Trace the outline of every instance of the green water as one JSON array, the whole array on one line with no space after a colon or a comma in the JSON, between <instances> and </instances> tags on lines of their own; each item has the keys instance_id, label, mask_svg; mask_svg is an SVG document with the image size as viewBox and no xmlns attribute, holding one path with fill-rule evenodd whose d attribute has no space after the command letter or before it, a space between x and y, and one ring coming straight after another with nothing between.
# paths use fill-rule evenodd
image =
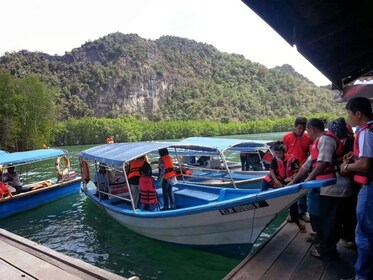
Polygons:
<instances>
[{"instance_id":1,"label":"green water","mask_svg":"<svg viewBox=\"0 0 373 280\"><path fill-rule=\"evenodd\" d=\"M115 221L102 210L86 199L83 194L79 193L24 213L0 220L0 227L65 254L83 260L96 266L126 277L136 275L143 279L221 279L241 261L207 252L169 244L154 240L138 235L128 230ZM72 147L63 147L71 153L71 165L78 173L78 152L91 146L74 146ZM266 239L283 220L285 216L281 215L261 236L255 246L257 246ZM240 138L261 139L280 139L282 134L265 134L261 135L241 135ZM37 177L40 168L34 173Z\"/></svg>"}]
</instances>

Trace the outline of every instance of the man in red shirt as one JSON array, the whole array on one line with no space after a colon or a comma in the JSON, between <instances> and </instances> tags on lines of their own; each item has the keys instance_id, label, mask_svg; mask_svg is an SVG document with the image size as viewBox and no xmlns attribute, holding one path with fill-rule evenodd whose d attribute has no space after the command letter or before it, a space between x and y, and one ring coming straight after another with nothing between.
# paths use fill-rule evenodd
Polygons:
<instances>
[{"instance_id":1,"label":"man in red shirt","mask_svg":"<svg viewBox=\"0 0 373 280\"><path fill-rule=\"evenodd\" d=\"M297 117L294 124L294 129L284 135L283 140L286 146L288 153L298 160L301 167L309 155L310 147L312 143L307 133L305 133L307 120L305 117ZM303 197L298 201L298 205L300 214L300 218L306 222L309 222L309 218L306 214L307 210L307 206L306 197Z\"/></svg>"}]
</instances>

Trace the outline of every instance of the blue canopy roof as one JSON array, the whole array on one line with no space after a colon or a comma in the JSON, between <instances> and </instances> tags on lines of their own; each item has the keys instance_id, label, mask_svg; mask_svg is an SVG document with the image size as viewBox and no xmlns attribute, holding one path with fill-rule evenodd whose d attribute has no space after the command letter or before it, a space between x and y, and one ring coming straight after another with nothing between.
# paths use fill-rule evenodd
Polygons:
<instances>
[{"instance_id":1,"label":"blue canopy roof","mask_svg":"<svg viewBox=\"0 0 373 280\"><path fill-rule=\"evenodd\" d=\"M0 149L0 154L4 154L9 152L2 150L1 151Z\"/></svg>"},{"instance_id":2,"label":"blue canopy roof","mask_svg":"<svg viewBox=\"0 0 373 280\"><path fill-rule=\"evenodd\" d=\"M6 165L13 164L13 165L43 160L51 158L55 158L63 155L67 153L63 150L59 149L40 149L38 150L26 151L22 152L6 153L0 153L0 164L2 165Z\"/></svg>"},{"instance_id":3,"label":"blue canopy roof","mask_svg":"<svg viewBox=\"0 0 373 280\"><path fill-rule=\"evenodd\" d=\"M237 139L214 138L202 137L191 137L178 142L142 142L120 143L106 144L98 146L85 150L80 153L80 157L84 159L99 162L111 166L122 166L123 164L146 154L151 154L158 153L158 150L164 148L168 148L170 154L174 154L187 155L185 154L201 155L212 154L217 155L226 150L249 151L257 151L257 149L267 150L269 148L266 144L266 141L261 141Z\"/></svg>"},{"instance_id":4,"label":"blue canopy roof","mask_svg":"<svg viewBox=\"0 0 373 280\"><path fill-rule=\"evenodd\" d=\"M80 153L80 157L84 159L97 161L105 164L111 166L122 166L126 162L130 161L141 156L160 149L169 147L175 142L133 142L129 143L120 143L106 144L98 146L85 150Z\"/></svg>"},{"instance_id":5,"label":"blue canopy roof","mask_svg":"<svg viewBox=\"0 0 373 280\"><path fill-rule=\"evenodd\" d=\"M191 137L182 140L178 143L185 145L193 145L207 147L214 148L222 152L226 150L233 150L243 152L256 152L259 150L265 151L269 149L268 143L273 141L262 141L258 140L238 139L224 138L204 137Z\"/></svg>"}]
</instances>

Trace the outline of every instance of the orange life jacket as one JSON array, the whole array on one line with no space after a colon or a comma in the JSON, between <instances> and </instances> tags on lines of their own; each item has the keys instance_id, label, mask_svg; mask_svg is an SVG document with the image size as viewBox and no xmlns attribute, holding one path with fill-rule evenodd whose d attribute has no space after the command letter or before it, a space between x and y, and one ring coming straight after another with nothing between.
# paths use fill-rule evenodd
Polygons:
<instances>
[{"instance_id":1,"label":"orange life jacket","mask_svg":"<svg viewBox=\"0 0 373 280\"><path fill-rule=\"evenodd\" d=\"M144 163L144 159L135 159L131 161L129 167L129 172L127 176L128 180L129 179L133 177L140 177L141 175L141 169Z\"/></svg>"},{"instance_id":2,"label":"orange life jacket","mask_svg":"<svg viewBox=\"0 0 373 280\"><path fill-rule=\"evenodd\" d=\"M372 131L373 131L373 122L367 124L361 128L357 134L354 142L353 153L355 162L360 160L359 159L358 157L359 155L359 136L361 131L368 129ZM368 174L367 172L355 172L354 175L354 181L361 184L366 185L368 184L371 179Z\"/></svg>"},{"instance_id":3,"label":"orange life jacket","mask_svg":"<svg viewBox=\"0 0 373 280\"><path fill-rule=\"evenodd\" d=\"M310 149L312 142L309 137L309 136L306 132L301 136L296 135L293 131L292 132L288 132L283 138L283 142L285 143L287 149L287 153L292 155L297 159L298 159L300 165L304 165L303 164L307 159Z\"/></svg>"},{"instance_id":4,"label":"orange life jacket","mask_svg":"<svg viewBox=\"0 0 373 280\"><path fill-rule=\"evenodd\" d=\"M176 176L176 173L174 169L174 165L172 159L170 155L164 155L161 157L161 161L162 159L164 165L165 171L164 179L168 179Z\"/></svg>"},{"instance_id":5,"label":"orange life jacket","mask_svg":"<svg viewBox=\"0 0 373 280\"><path fill-rule=\"evenodd\" d=\"M143 205L149 205L157 203L157 199L156 190L153 184L154 182L154 178L150 176L141 176L139 180L140 196L140 200Z\"/></svg>"},{"instance_id":6,"label":"orange life jacket","mask_svg":"<svg viewBox=\"0 0 373 280\"><path fill-rule=\"evenodd\" d=\"M296 159L294 156L287 154L284 160L280 160L277 158L274 159L277 161L277 168L274 172L276 176L276 177L281 183L285 184L285 179L290 177L294 175L298 170L293 170L292 168L293 164ZM273 182L273 178L269 175L267 175L263 178L266 182L271 183Z\"/></svg>"},{"instance_id":7,"label":"orange life jacket","mask_svg":"<svg viewBox=\"0 0 373 280\"><path fill-rule=\"evenodd\" d=\"M183 177L182 176L182 174L189 175L193 174L192 173L192 170L184 168L183 166L180 171L180 168L177 168L175 171L177 175L176 174L177 178Z\"/></svg>"},{"instance_id":8,"label":"orange life jacket","mask_svg":"<svg viewBox=\"0 0 373 280\"><path fill-rule=\"evenodd\" d=\"M335 165L342 162L344 150L343 146L341 142L332 131L328 131L326 132L325 132L315 140L311 149L311 158L312 162L311 169L312 171L314 169L317 163L317 159L319 154L318 145L319 140L321 136L326 135L324 136L332 137L336 142L337 146L336 150L333 155L333 159L331 163L318 175L316 176L315 180L320 180L332 178L336 178L336 169Z\"/></svg>"}]
</instances>

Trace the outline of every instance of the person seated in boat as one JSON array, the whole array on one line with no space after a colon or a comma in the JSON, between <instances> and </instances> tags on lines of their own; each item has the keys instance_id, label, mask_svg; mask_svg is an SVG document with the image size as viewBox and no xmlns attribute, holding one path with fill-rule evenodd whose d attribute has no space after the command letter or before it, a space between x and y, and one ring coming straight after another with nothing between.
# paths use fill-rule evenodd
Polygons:
<instances>
[{"instance_id":1,"label":"person seated in boat","mask_svg":"<svg viewBox=\"0 0 373 280\"><path fill-rule=\"evenodd\" d=\"M208 156L200 156L197 161L196 165L198 166L202 166L203 167L207 166L208 162L210 159L210 157Z\"/></svg>"},{"instance_id":2,"label":"person seated in boat","mask_svg":"<svg viewBox=\"0 0 373 280\"><path fill-rule=\"evenodd\" d=\"M273 159L269 170L270 174L264 177L261 186L262 191L267 190L271 188L278 188L283 186L290 182L295 175L299 169L299 161L293 156L286 153L286 147L283 141L277 141L274 145L274 152L275 156Z\"/></svg>"},{"instance_id":3,"label":"person seated in boat","mask_svg":"<svg viewBox=\"0 0 373 280\"><path fill-rule=\"evenodd\" d=\"M109 176L106 164L102 163L99 163L99 170L96 172L94 180L94 183L97 189L95 196L99 196L102 199L108 199L108 195L107 194L109 190ZM105 193L100 193L103 192Z\"/></svg>"},{"instance_id":4,"label":"person seated in boat","mask_svg":"<svg viewBox=\"0 0 373 280\"><path fill-rule=\"evenodd\" d=\"M140 197L141 207L142 210L153 211L155 210L158 204L158 199L155 186L155 181L153 177L152 176L152 169L149 163L148 162L144 162L143 166L141 168L141 172L142 174L139 180Z\"/></svg>"},{"instance_id":5,"label":"person seated in boat","mask_svg":"<svg viewBox=\"0 0 373 280\"><path fill-rule=\"evenodd\" d=\"M174 167L173 161L167 149L168 148L164 148L159 150L159 155L160 157L158 163L159 172L159 176L157 182L158 182L158 186L162 186L163 202L163 209L161 210L166 210L175 208L175 200L172 188L177 184L176 173Z\"/></svg>"},{"instance_id":6,"label":"person seated in boat","mask_svg":"<svg viewBox=\"0 0 373 280\"><path fill-rule=\"evenodd\" d=\"M19 174L15 171L15 167L11 164L9 164L7 168L7 174L6 172L3 176L3 182L8 184L9 186L14 188L16 190L16 194L17 194L21 193L22 189L22 185Z\"/></svg>"},{"instance_id":7,"label":"person seated in boat","mask_svg":"<svg viewBox=\"0 0 373 280\"><path fill-rule=\"evenodd\" d=\"M140 195L139 185L139 181L141 174L141 169L145 162L145 158L146 157L142 156L132 160L129 164L129 166L127 176L129 184L130 184L132 197L134 202L135 208L139 207L138 206Z\"/></svg>"}]
</instances>

